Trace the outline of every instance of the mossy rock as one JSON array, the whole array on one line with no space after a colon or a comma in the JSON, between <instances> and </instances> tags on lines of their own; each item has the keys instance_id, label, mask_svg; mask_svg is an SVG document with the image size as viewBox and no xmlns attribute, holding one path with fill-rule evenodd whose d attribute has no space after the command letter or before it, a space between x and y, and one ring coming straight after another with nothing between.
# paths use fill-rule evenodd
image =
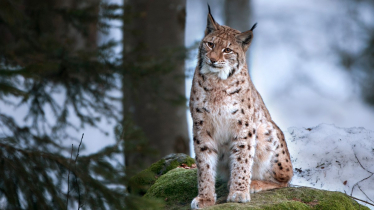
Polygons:
<instances>
[{"instance_id":1,"label":"mossy rock","mask_svg":"<svg viewBox=\"0 0 374 210\"><path fill-rule=\"evenodd\" d=\"M176 154L171 154L166 156L157 162L152 164L151 166L147 168L130 178L129 183L129 190L133 193L141 194L145 194L149 187L154 184L157 179L164 174L173 169L174 169L183 164L190 166L195 163L195 160L187 155L182 153L178 153Z\"/></svg>"},{"instance_id":2,"label":"mossy rock","mask_svg":"<svg viewBox=\"0 0 374 210\"><path fill-rule=\"evenodd\" d=\"M168 207L173 207L168 209L190 209L190 203L197 194L197 169L189 169L177 168L172 170L158 179L155 184L151 186L145 195L145 197L152 197L161 198L166 201Z\"/></svg>"},{"instance_id":3,"label":"mossy rock","mask_svg":"<svg viewBox=\"0 0 374 210\"><path fill-rule=\"evenodd\" d=\"M357 202L341 192L333 192L304 187L293 188L295 187L277 189L251 194L251 202L245 204L239 203L226 203L226 199L228 192L227 187L227 183L218 180L216 186L217 200L217 204L204 209L210 210L233 209L231 210L248 209L321 209L370 209L368 208L357 203ZM170 210L185 209L190 209L190 203L197 194L197 169L188 169L178 168L168 172L157 180L154 185L150 187L145 196L146 197L160 198L166 201L166 209Z\"/></svg>"}]
</instances>

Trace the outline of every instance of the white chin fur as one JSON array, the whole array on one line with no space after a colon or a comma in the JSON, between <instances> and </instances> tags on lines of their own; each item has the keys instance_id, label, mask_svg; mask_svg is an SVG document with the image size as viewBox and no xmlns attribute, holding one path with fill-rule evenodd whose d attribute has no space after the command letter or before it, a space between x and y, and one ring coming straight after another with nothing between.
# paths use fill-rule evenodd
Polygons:
<instances>
[{"instance_id":1,"label":"white chin fur","mask_svg":"<svg viewBox=\"0 0 374 210\"><path fill-rule=\"evenodd\" d=\"M203 64L201 71L202 74L211 73L213 73L217 74L218 77L223 80L227 79L230 72L230 68L227 66L226 65L221 68L215 68L206 64Z\"/></svg>"}]
</instances>

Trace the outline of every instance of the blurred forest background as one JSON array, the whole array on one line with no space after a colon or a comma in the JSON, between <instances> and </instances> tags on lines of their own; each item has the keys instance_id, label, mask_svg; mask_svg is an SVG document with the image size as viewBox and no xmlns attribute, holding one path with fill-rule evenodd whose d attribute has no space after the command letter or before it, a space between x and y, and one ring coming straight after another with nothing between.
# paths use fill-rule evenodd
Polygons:
<instances>
[{"instance_id":1,"label":"blurred forest background","mask_svg":"<svg viewBox=\"0 0 374 210\"><path fill-rule=\"evenodd\" d=\"M196 64L197 44L203 35L206 24L207 2L211 6L213 15L218 22L243 31L248 29L255 21L259 23L248 57L252 79L264 99L275 121L284 129L290 126L315 126L320 123L334 123L339 126L361 126L374 130L374 2L367 0L331 0L323 2L301 1L274 2L234 0L203 1L143 0L110 1L98 0L0 0L0 209L127 209L162 208L162 201L142 198L136 189L143 186L131 186L128 180L135 173L164 156L173 152L192 153L190 149L187 103L192 73Z\"/></svg>"}]
</instances>

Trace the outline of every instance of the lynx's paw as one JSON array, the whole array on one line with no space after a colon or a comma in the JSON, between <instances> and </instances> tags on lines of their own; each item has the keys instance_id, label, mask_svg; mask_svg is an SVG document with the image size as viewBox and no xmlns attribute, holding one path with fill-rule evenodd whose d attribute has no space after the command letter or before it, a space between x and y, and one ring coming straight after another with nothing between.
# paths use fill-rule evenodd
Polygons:
<instances>
[{"instance_id":1,"label":"lynx's paw","mask_svg":"<svg viewBox=\"0 0 374 210\"><path fill-rule=\"evenodd\" d=\"M198 197L200 196L195 197L191 203L191 209L199 209L210 206L214 205L216 201L216 194L215 197L213 199L209 198L204 198Z\"/></svg>"},{"instance_id":2,"label":"lynx's paw","mask_svg":"<svg viewBox=\"0 0 374 210\"><path fill-rule=\"evenodd\" d=\"M250 201L250 196L249 192L239 191L233 191L235 192L230 192L227 199L227 202L233 202L242 203L246 203Z\"/></svg>"}]
</instances>

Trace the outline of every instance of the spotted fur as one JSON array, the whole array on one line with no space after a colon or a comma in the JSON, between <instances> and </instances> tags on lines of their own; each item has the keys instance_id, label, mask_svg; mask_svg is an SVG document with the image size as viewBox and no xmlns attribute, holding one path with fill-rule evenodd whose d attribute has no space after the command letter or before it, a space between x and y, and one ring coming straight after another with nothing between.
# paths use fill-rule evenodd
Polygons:
<instances>
[{"instance_id":1,"label":"spotted fur","mask_svg":"<svg viewBox=\"0 0 374 210\"><path fill-rule=\"evenodd\" d=\"M193 121L194 146L198 171L198 195L191 203L192 210L214 205L216 200L215 189L216 171L220 176L229 178L229 189L228 202L250 202L250 193L287 186L293 175L292 165L283 133L273 121L260 95L254 86L249 76L245 58L245 54L252 40L254 27L250 30L242 33L229 27L220 25L215 21L209 11L207 28L199 49L199 60L194 75L190 99L190 109Z\"/></svg>"}]
</instances>

